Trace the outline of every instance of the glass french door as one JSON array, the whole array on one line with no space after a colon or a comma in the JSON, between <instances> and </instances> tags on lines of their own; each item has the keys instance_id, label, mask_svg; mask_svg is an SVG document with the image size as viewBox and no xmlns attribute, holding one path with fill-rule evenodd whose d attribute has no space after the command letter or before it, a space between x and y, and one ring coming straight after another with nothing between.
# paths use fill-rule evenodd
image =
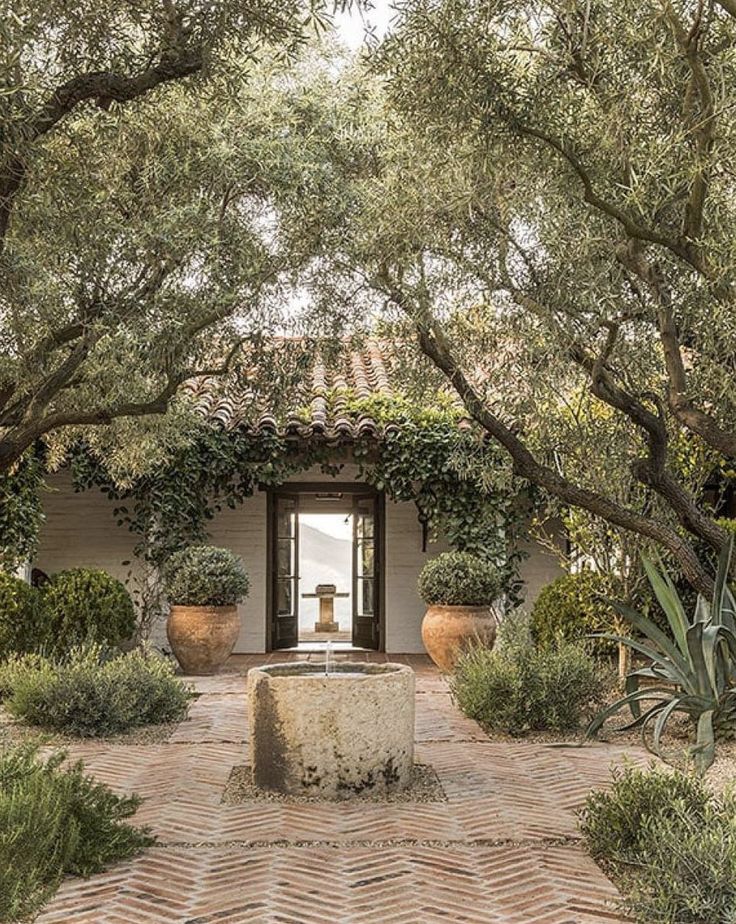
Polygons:
<instances>
[{"instance_id":1,"label":"glass french door","mask_svg":"<svg viewBox=\"0 0 736 924\"><path fill-rule=\"evenodd\" d=\"M377 551L380 546L380 526L378 514L378 498L376 494L362 495L353 496L353 613L352 640L354 646L378 650L380 646L380 597L378 585L378 555Z\"/></svg>"},{"instance_id":2,"label":"glass french door","mask_svg":"<svg viewBox=\"0 0 736 924\"><path fill-rule=\"evenodd\" d=\"M269 605L270 627L269 650L297 647L299 642L300 556L299 537L300 495L304 511L312 511L310 503L317 491L314 487L305 485L288 491L274 491L269 494L270 552L270 584ZM383 529L378 494L353 490L346 490L344 513L352 512L352 644L357 647L379 650L381 645L381 612L380 567Z\"/></svg>"},{"instance_id":3,"label":"glass french door","mask_svg":"<svg viewBox=\"0 0 736 924\"><path fill-rule=\"evenodd\" d=\"M299 497L295 494L278 493L273 495L272 510L273 563L272 572L271 617L271 648L276 649L290 648L298 646L299 628Z\"/></svg>"}]
</instances>

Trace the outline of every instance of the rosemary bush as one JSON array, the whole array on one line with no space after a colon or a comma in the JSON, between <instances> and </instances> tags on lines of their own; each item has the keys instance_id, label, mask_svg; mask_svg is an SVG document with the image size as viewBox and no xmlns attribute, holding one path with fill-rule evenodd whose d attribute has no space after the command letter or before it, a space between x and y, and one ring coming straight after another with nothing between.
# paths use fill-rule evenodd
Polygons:
<instances>
[{"instance_id":1,"label":"rosemary bush","mask_svg":"<svg viewBox=\"0 0 736 924\"><path fill-rule=\"evenodd\" d=\"M140 726L181 720L186 714L190 693L187 687L175 677L173 664L158 655L142 650L111 656L96 644L76 648L66 656L56 660L34 655L15 657L0 666L0 692L5 691L5 705L10 714L27 724L80 737L99 737L123 733Z\"/></svg>"},{"instance_id":2,"label":"rosemary bush","mask_svg":"<svg viewBox=\"0 0 736 924\"><path fill-rule=\"evenodd\" d=\"M126 824L140 803L136 796L119 796L84 773L81 764L62 768L65 755L60 753L45 761L40 760L32 748L18 747L0 754L0 922L28 921L51 896L66 873L87 876L104 869L108 864L137 855L154 841L146 831Z\"/></svg>"},{"instance_id":3,"label":"rosemary bush","mask_svg":"<svg viewBox=\"0 0 736 924\"><path fill-rule=\"evenodd\" d=\"M736 795L714 796L698 776L652 766L647 770L628 766L615 772L611 791L591 793L581 814L581 829L590 852L616 880L624 895L624 910L632 920L644 924L731 924L736 921Z\"/></svg>"},{"instance_id":4,"label":"rosemary bush","mask_svg":"<svg viewBox=\"0 0 736 924\"><path fill-rule=\"evenodd\" d=\"M521 621L504 626L508 618L502 624L501 638L495 649L478 646L471 647L458 661L451 682L453 696L463 712L489 729L519 735L534 731L568 732L578 728L586 715L599 703L606 685L606 679L596 661L579 645L564 643L555 648L539 648L530 641L526 623ZM516 639L509 630L514 627L520 630Z\"/></svg>"}]
</instances>

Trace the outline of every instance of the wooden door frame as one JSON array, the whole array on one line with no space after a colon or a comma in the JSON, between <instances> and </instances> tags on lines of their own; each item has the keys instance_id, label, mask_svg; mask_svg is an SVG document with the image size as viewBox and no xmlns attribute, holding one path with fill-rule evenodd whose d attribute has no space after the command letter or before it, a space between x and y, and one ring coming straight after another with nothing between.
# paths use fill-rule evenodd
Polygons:
<instances>
[{"instance_id":1,"label":"wooden door frame","mask_svg":"<svg viewBox=\"0 0 736 924\"><path fill-rule=\"evenodd\" d=\"M266 594L266 652L278 650L273 647L274 614L273 609L275 605L275 589L277 573L276 563L278 531L276 521L276 496L289 497L296 497L296 514L297 518L295 540L295 565L297 576L295 584L296 595L295 602L297 625L297 641L298 643L299 609L299 515L298 492L288 490L282 487L267 491L267 568L266 579L267 583Z\"/></svg>"},{"instance_id":2,"label":"wooden door frame","mask_svg":"<svg viewBox=\"0 0 736 924\"><path fill-rule=\"evenodd\" d=\"M376 495L376 552L378 573L376 585L379 607L378 630L379 636L377 652L386 652L386 613L385 588L386 584L385 567L386 560L385 501L385 493L365 483L359 482L289 482L278 487L266 487L261 489L267 492L267 517L266 618L266 653L273 652L273 621L275 562L275 526L276 494L295 495L322 493L335 493ZM349 512L353 514L352 503Z\"/></svg>"}]
</instances>

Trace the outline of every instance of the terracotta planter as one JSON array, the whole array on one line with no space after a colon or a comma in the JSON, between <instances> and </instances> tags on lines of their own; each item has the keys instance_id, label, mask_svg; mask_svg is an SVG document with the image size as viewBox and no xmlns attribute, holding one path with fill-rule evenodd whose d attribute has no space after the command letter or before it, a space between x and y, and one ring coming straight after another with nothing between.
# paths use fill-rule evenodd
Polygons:
<instances>
[{"instance_id":1,"label":"terracotta planter","mask_svg":"<svg viewBox=\"0 0 736 924\"><path fill-rule=\"evenodd\" d=\"M171 606L167 624L167 636L172 649L181 667L185 674L202 675L215 673L221 668L231 653L240 630L240 622L237 606Z\"/></svg>"},{"instance_id":2,"label":"terracotta planter","mask_svg":"<svg viewBox=\"0 0 736 924\"><path fill-rule=\"evenodd\" d=\"M435 605L429 607L422 622L422 639L427 652L434 663L444 672L451 672L462 650L475 642L491 646L495 640L497 623L490 606L457 606Z\"/></svg>"}]
</instances>

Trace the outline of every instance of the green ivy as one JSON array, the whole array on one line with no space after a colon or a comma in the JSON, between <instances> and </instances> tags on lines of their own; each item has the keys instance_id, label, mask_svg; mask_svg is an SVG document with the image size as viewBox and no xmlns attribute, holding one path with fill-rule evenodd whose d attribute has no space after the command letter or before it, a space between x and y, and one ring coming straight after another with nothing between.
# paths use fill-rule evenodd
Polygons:
<instances>
[{"instance_id":1,"label":"green ivy","mask_svg":"<svg viewBox=\"0 0 736 924\"><path fill-rule=\"evenodd\" d=\"M345 447L351 450L350 460L358 465L360 478L396 501L413 501L429 535L444 534L451 548L484 557L502 571L506 590L513 601L520 586L518 568L520 553L512 550L527 508L520 498L521 482L509 483L507 464L496 447L485 443L473 429L459 426L460 414L456 407L441 400L436 407L417 407L403 399L376 397L365 400L348 400L345 411L356 420L369 415L383 431L380 438L365 436ZM76 490L99 488L115 501L117 522L139 536L135 555L157 566L187 544L208 541L208 523L224 508L236 508L260 486L276 486L316 465L332 475L340 472L341 449L311 441L293 441L269 430L254 432L243 429L231 431L202 425L190 445L176 454L169 466L146 475L125 489L116 485L102 463L81 445L72 453L71 464Z\"/></svg>"},{"instance_id":2,"label":"green ivy","mask_svg":"<svg viewBox=\"0 0 736 924\"><path fill-rule=\"evenodd\" d=\"M28 452L10 474L0 475L0 570L11 572L24 561L32 557L36 549L38 536L43 517L41 494L44 476L44 466L41 454Z\"/></svg>"},{"instance_id":3,"label":"green ivy","mask_svg":"<svg viewBox=\"0 0 736 924\"><path fill-rule=\"evenodd\" d=\"M516 603L521 584L518 573L520 555L515 542L525 518L526 507L521 498L521 482L509 484L506 460L495 445L486 443L474 428L460 426L462 414L456 405L440 400L437 406L419 407L404 399L376 396L369 399L348 402L347 409L354 417L369 416L382 426L384 433L378 454L373 442L356 444L354 453L362 478L395 500L416 503L420 520L434 536L441 532L453 550L468 552L490 561L503 574L505 589Z\"/></svg>"},{"instance_id":4,"label":"green ivy","mask_svg":"<svg viewBox=\"0 0 736 924\"><path fill-rule=\"evenodd\" d=\"M102 462L97 459L82 445L76 447L71 456L71 468L76 491L98 487L111 499L119 502L115 509L118 526L124 525L141 538L135 550L137 556L160 565L176 551L193 542L206 541L208 537L207 525L223 507L235 509L261 485L277 486L292 474L303 470L304 464L291 445L276 434L267 431L256 435L242 431L227 431L202 426L188 446L175 454L168 466L137 479L130 487L121 487L113 481Z\"/></svg>"}]
</instances>

